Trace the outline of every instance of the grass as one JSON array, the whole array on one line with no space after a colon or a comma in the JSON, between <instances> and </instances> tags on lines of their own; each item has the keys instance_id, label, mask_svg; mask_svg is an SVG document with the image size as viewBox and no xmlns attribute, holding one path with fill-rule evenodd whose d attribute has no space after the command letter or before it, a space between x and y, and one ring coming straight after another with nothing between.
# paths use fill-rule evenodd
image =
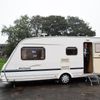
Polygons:
<instances>
[{"instance_id":1,"label":"grass","mask_svg":"<svg viewBox=\"0 0 100 100\"><path fill-rule=\"evenodd\" d=\"M0 58L0 70L1 70L6 61L6 59L4 58Z\"/></svg>"}]
</instances>

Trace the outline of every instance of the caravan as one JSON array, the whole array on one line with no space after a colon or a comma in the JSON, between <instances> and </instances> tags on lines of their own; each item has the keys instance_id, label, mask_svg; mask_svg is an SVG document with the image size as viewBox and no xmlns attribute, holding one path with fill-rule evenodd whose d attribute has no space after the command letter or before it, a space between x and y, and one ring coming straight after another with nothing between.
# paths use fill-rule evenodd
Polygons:
<instances>
[{"instance_id":1,"label":"caravan","mask_svg":"<svg viewBox=\"0 0 100 100\"><path fill-rule=\"evenodd\" d=\"M11 82L24 81L42 80L53 79L59 79L60 81L61 82L65 84L69 82L71 78L74 78L87 76L94 73L99 75L100 71L100 38L94 37L40 37L37 38L28 38L21 41L17 46L11 55L6 63L3 67L1 73L1 78L3 82L7 82L7 83Z\"/></svg>"}]
</instances>

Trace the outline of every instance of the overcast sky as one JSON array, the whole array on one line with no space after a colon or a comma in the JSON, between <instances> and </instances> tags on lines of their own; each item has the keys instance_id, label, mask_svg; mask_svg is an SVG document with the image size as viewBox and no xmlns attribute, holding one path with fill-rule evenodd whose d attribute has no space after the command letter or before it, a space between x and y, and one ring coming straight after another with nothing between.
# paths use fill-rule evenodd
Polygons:
<instances>
[{"instance_id":1,"label":"overcast sky","mask_svg":"<svg viewBox=\"0 0 100 100\"><path fill-rule=\"evenodd\" d=\"M8 25L13 25L14 20L19 19L21 15L25 15L26 14L30 17L36 15L45 16L54 15L58 15L66 17L69 16L75 16L79 17L79 18L84 20L84 21L89 23L89 27L90 25L94 31L95 29L97 36L100 36L100 0L0 0L0 32L1 30L3 25L10 26ZM1 31L0 34L0 43L4 43L7 39L7 36L1 36Z\"/></svg>"}]
</instances>

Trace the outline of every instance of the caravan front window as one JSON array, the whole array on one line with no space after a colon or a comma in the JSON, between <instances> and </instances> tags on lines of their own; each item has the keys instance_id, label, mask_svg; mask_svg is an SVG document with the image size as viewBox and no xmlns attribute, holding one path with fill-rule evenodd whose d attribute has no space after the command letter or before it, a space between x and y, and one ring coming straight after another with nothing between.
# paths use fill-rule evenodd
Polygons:
<instances>
[{"instance_id":1,"label":"caravan front window","mask_svg":"<svg viewBox=\"0 0 100 100\"><path fill-rule=\"evenodd\" d=\"M25 47L21 48L21 59L24 60L44 60L45 58L45 49L42 47Z\"/></svg>"}]
</instances>

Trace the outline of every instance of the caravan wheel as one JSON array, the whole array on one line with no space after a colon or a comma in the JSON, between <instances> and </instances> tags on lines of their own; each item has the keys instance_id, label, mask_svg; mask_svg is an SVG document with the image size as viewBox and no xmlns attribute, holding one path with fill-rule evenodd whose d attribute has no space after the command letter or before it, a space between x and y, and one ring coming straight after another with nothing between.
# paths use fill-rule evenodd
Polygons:
<instances>
[{"instance_id":1,"label":"caravan wheel","mask_svg":"<svg viewBox=\"0 0 100 100\"><path fill-rule=\"evenodd\" d=\"M69 74L63 74L62 76L61 74L60 81L62 84L66 84L69 83L69 82L71 78Z\"/></svg>"}]
</instances>

